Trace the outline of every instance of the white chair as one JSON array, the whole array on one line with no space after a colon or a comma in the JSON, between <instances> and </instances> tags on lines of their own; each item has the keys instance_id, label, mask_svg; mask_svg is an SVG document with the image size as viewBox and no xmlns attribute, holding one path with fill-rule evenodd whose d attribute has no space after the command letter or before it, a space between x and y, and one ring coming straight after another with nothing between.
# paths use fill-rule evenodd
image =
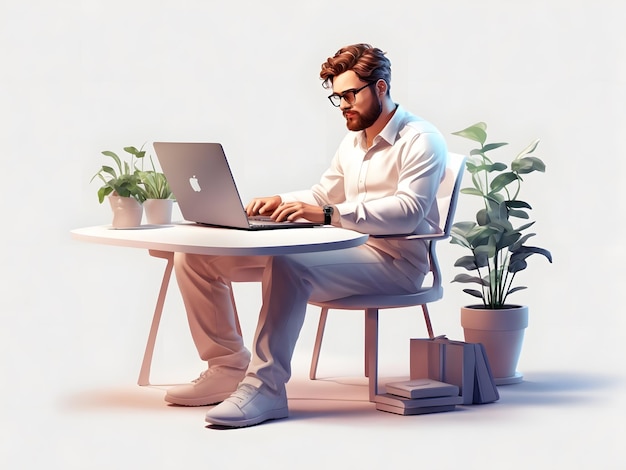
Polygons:
<instances>
[{"instance_id":1,"label":"white chair","mask_svg":"<svg viewBox=\"0 0 626 470\"><path fill-rule=\"evenodd\" d=\"M369 400L374 401L378 391L378 321L379 309L385 309L416 306L421 306L426 324L427 330L430 338L434 337L427 304L441 299L443 295L440 270L435 247L437 241L448 238L452 226L465 165L466 157L461 155L450 154L446 172L437 193L437 202L442 226L441 233L426 235L413 235L400 238L407 239L421 239L429 241L429 250L430 270L432 282L430 287L423 287L418 293L403 295L357 295L325 302L310 302L310 304L321 307L321 311L313 353L310 371L310 379L315 381L323 336L329 310L333 309L344 310L365 310L365 374L369 379Z\"/></svg>"}]
</instances>

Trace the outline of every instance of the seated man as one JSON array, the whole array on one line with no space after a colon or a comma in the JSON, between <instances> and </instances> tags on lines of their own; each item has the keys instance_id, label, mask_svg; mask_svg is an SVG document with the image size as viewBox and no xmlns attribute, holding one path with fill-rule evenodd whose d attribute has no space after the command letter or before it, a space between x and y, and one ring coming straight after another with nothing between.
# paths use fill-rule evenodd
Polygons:
<instances>
[{"instance_id":1,"label":"seated man","mask_svg":"<svg viewBox=\"0 0 626 470\"><path fill-rule=\"evenodd\" d=\"M381 50L366 44L345 46L322 65L320 75L326 88L332 88L330 102L342 111L349 132L340 144L329 168L310 190L254 199L245 207L249 215L269 215L276 220L304 218L373 235L366 244L358 247L321 253L246 257L212 256L175 253L175 273L186 309L191 332L200 357L208 363L208 369L191 384L169 388L165 397L166 402L190 406L219 404L206 413L206 422L222 426L241 427L289 416L285 387L291 375L290 361L305 315L308 300L323 301L359 294L408 294L419 289L428 270L427 244L421 240L394 240L374 237L378 235L432 233L438 228L439 220L435 196L446 167L447 151L444 139L434 126L394 103L390 95L390 62ZM236 311L231 290L231 281L262 280L263 300L251 353L245 347L236 323Z\"/></svg>"}]
</instances>

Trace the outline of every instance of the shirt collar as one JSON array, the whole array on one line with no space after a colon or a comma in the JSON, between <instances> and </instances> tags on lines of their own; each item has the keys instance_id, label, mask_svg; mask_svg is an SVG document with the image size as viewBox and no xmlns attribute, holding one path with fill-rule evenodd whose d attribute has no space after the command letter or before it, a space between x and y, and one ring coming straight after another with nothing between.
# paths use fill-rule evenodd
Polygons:
<instances>
[{"instance_id":1,"label":"shirt collar","mask_svg":"<svg viewBox=\"0 0 626 470\"><path fill-rule=\"evenodd\" d=\"M399 136L399 132L404 126L406 113L400 105L396 104L396 109L393 115L387 124L379 134L376 138L381 138L391 145L393 145Z\"/></svg>"},{"instance_id":2,"label":"shirt collar","mask_svg":"<svg viewBox=\"0 0 626 470\"><path fill-rule=\"evenodd\" d=\"M383 129L374 139L373 144L375 145L382 139L386 141L389 145L393 145L399 136L400 130L404 127L406 119L407 113L400 105L396 104L396 109L392 117ZM365 141L365 131L359 131L355 137L357 142L363 146Z\"/></svg>"}]
</instances>

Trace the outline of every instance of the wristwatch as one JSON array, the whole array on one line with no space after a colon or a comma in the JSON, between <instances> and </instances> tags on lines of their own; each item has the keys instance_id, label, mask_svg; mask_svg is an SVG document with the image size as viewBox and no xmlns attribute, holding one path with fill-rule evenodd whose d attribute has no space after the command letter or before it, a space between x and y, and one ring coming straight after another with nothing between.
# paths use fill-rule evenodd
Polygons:
<instances>
[{"instance_id":1,"label":"wristwatch","mask_svg":"<svg viewBox=\"0 0 626 470\"><path fill-rule=\"evenodd\" d=\"M334 210L333 206L329 205L325 205L323 206L324 218L324 225L330 225L334 211Z\"/></svg>"}]
</instances>

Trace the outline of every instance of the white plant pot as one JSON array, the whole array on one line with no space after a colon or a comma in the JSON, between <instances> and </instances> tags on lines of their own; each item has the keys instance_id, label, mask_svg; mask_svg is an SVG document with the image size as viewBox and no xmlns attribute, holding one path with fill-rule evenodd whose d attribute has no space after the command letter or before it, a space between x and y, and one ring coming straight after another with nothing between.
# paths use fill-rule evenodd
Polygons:
<instances>
[{"instance_id":1,"label":"white plant pot","mask_svg":"<svg viewBox=\"0 0 626 470\"><path fill-rule=\"evenodd\" d=\"M516 370L522 347L525 329L528 325L528 307L514 305L501 309L487 309L480 305L461 307L461 324L464 330L465 341L472 343L483 343L496 384L501 385L520 383L523 379L523 375Z\"/></svg>"},{"instance_id":2,"label":"white plant pot","mask_svg":"<svg viewBox=\"0 0 626 470\"><path fill-rule=\"evenodd\" d=\"M140 226L142 221L143 209L142 205L135 199L131 197L124 197L112 195L108 197L113 214L112 226L115 228L131 228Z\"/></svg>"},{"instance_id":3,"label":"white plant pot","mask_svg":"<svg viewBox=\"0 0 626 470\"><path fill-rule=\"evenodd\" d=\"M143 204L145 209L146 221L149 224L161 225L170 224L172 219L172 215L173 199L146 199Z\"/></svg>"}]
</instances>

